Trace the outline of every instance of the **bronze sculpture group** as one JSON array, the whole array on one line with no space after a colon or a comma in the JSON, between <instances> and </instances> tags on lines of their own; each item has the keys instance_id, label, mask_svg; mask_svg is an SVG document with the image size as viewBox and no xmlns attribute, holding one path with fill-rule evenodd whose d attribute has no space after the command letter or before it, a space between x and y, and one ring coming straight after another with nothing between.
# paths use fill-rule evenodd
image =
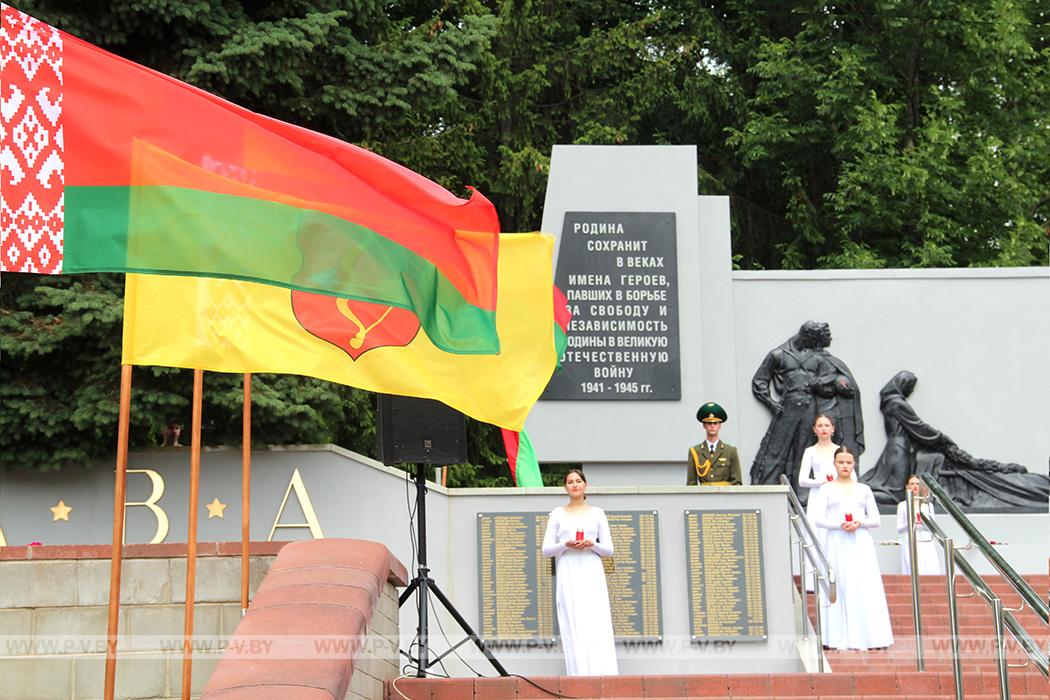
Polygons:
<instances>
[{"instance_id":1,"label":"bronze sculpture group","mask_svg":"<svg viewBox=\"0 0 1050 700\"><path fill-rule=\"evenodd\" d=\"M835 424L834 443L847 446L859 457L864 451L863 425L859 389L847 365L827 350L832 337L827 323L806 321L795 335L768 352L752 380L752 394L773 413L751 469L751 484L775 484L785 474L798 493L797 472L804 450L813 442L812 425L816 415L828 415ZM953 499L968 511L1020 510L1045 512L1050 494L1050 476L1028 472L1022 465L975 457L958 446L952 439L922 420L908 401L918 380L912 372L900 371L880 391L880 410L884 415L887 443L874 467L861 473L861 480L869 484L880 506L889 510L902 500L908 474L932 473Z\"/></svg>"}]
</instances>

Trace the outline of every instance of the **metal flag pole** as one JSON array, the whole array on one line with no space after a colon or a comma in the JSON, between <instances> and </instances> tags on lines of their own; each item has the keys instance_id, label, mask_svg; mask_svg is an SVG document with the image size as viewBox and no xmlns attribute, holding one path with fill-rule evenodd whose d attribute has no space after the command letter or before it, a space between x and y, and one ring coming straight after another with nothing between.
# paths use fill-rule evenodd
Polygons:
<instances>
[{"instance_id":1,"label":"metal flag pole","mask_svg":"<svg viewBox=\"0 0 1050 700\"><path fill-rule=\"evenodd\" d=\"M201 441L203 370L194 368L191 450L191 467L188 518L187 553L183 655L182 678L182 700L191 700L193 619L195 592L195 576L197 545L197 517L199 486Z\"/></svg>"},{"instance_id":2,"label":"metal flag pole","mask_svg":"<svg viewBox=\"0 0 1050 700\"><path fill-rule=\"evenodd\" d=\"M249 587L250 567L249 550L250 528L250 489L251 467L251 387L252 377L251 373L245 373L243 379L243 424L242 447L242 504L241 511L242 515L241 552L241 602L242 616L246 613L249 600Z\"/></svg>"},{"instance_id":3,"label":"metal flag pole","mask_svg":"<svg viewBox=\"0 0 1050 700\"><path fill-rule=\"evenodd\" d=\"M118 423L118 438L114 492L114 512L112 542L110 587L104 687L104 700L113 700L114 694L116 663L117 633L119 617L121 574L125 511L127 458L128 452L132 367L132 365L121 365L121 378Z\"/></svg>"}]
</instances>

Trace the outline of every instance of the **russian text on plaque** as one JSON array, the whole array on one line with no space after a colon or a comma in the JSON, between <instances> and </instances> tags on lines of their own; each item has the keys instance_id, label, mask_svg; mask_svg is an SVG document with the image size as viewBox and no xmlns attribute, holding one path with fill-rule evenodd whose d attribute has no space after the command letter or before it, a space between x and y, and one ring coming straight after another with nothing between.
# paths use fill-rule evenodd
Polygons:
<instances>
[{"instance_id":1,"label":"russian text on plaque","mask_svg":"<svg viewBox=\"0 0 1050 700\"><path fill-rule=\"evenodd\" d=\"M558 287L564 290L572 316L567 332L568 345L562 359L562 369L552 378L541 398L549 400L675 400L681 398L676 239L676 215L672 212L566 212L560 240L555 280Z\"/></svg>"},{"instance_id":2,"label":"russian text on plaque","mask_svg":"<svg viewBox=\"0 0 1050 700\"><path fill-rule=\"evenodd\" d=\"M662 639L662 615L660 594L658 542L658 517L656 511L606 511L614 546L614 556L610 565L605 568L615 637L619 640L658 642Z\"/></svg>"},{"instance_id":3,"label":"russian text on plaque","mask_svg":"<svg viewBox=\"0 0 1050 700\"><path fill-rule=\"evenodd\" d=\"M480 637L494 644L518 642L550 642L557 634L555 585L549 559L540 552L548 517L546 513L478 513L478 540ZM613 561L606 560L606 577L615 636L618 640L660 641L662 634L658 547L658 519L655 511L606 511L615 550Z\"/></svg>"},{"instance_id":4,"label":"russian text on plaque","mask_svg":"<svg viewBox=\"0 0 1050 700\"><path fill-rule=\"evenodd\" d=\"M506 513L478 513L479 635L490 643L523 641L550 642L554 639L556 621L553 585L549 561L540 552L548 517L546 513L510 512Z\"/></svg>"},{"instance_id":5,"label":"russian text on plaque","mask_svg":"<svg viewBox=\"0 0 1050 700\"><path fill-rule=\"evenodd\" d=\"M690 633L693 641L716 640L758 641L767 639L763 554L761 535L761 510L712 510L698 511L686 510L685 515L687 568L689 587Z\"/></svg>"}]
</instances>

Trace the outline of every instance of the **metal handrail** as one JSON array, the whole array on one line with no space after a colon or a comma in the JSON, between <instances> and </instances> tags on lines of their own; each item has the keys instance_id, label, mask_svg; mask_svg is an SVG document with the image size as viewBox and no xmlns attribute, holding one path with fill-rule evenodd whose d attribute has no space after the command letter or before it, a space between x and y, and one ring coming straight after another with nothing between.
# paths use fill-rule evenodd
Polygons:
<instances>
[{"instance_id":1,"label":"metal handrail","mask_svg":"<svg viewBox=\"0 0 1050 700\"><path fill-rule=\"evenodd\" d=\"M914 495L911 491L907 491L906 496L907 519L908 525L907 529L910 569L910 579L912 595L912 607L916 646L915 650L917 670L921 672L925 670L925 662L922 638L922 624L920 600L920 592L917 561L918 561L917 540L915 530L917 506Z\"/></svg>"},{"instance_id":2,"label":"metal handrail","mask_svg":"<svg viewBox=\"0 0 1050 700\"><path fill-rule=\"evenodd\" d=\"M799 536L808 541L805 547L806 555L813 564L813 568L818 574L818 580L824 589L830 603L835 603L837 599L837 587L835 574L822 549L815 533L807 517L804 509L790 485L789 481L785 475L780 475L780 483L789 487L788 493L790 509L797 518L791 520ZM821 566L817 566L818 559Z\"/></svg>"},{"instance_id":3,"label":"metal handrail","mask_svg":"<svg viewBox=\"0 0 1050 700\"><path fill-rule=\"evenodd\" d=\"M1015 591L1021 593L1018 581L1031 590L999 555L992 550L998 562L993 561L986 551L990 549L983 537L957 506L930 475L922 475L922 480L956 523L960 525L970 538L970 543L962 547L955 546L953 539L947 536L933 518L923 519L923 523L944 547L945 570L948 595L949 617L953 655L952 661L955 680L955 697L959 700L963 698L962 668L959 647L958 616L955 587L955 570L959 570L969 583L975 594L979 594L991 607L994 615L996 642L996 654L1001 700L1009 700L1010 694L1004 630L1009 630L1021 646L1032 663L1047 677L1050 669L1047 656L1016 619L1010 611L1004 609L1001 599L958 551L976 546L1011 583ZM918 563L915 557L915 529L911 524L908 529L911 553L911 576L915 593L914 605L917 613L919 608L917 578ZM921 621L916 613L917 659L922 669L921 632ZM915 498L910 492L907 497L909 523L914 522ZM1010 573L1018 580L1011 580Z\"/></svg>"},{"instance_id":4,"label":"metal handrail","mask_svg":"<svg viewBox=\"0 0 1050 700\"><path fill-rule=\"evenodd\" d=\"M799 553L799 565L803 615L803 639L807 639L805 626L808 618L808 600L805 559L809 558L813 566L814 589L815 628L818 672L825 672L822 633L822 618L820 592L822 588L830 604L834 604L837 599L837 585L834 570L830 565L808 520L806 514L786 477L781 474L780 483L788 487L789 520L798 535Z\"/></svg>"},{"instance_id":5,"label":"metal handrail","mask_svg":"<svg viewBox=\"0 0 1050 700\"><path fill-rule=\"evenodd\" d=\"M991 545L957 505L930 474L923 474L922 480L946 511L969 538L972 545L977 548L999 573L1002 577L1008 581L1015 591L1028 606L1032 608L1045 624L1050 624L1050 611L1047 604Z\"/></svg>"}]
</instances>

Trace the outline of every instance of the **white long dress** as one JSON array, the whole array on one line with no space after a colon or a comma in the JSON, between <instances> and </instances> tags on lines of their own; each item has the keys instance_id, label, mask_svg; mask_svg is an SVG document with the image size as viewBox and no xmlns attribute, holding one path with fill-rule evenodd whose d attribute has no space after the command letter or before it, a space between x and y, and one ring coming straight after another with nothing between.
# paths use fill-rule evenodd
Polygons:
<instances>
[{"instance_id":1,"label":"white long dress","mask_svg":"<svg viewBox=\"0 0 1050 700\"><path fill-rule=\"evenodd\" d=\"M574 676L618 675L615 644L607 586L601 557L612 556L613 546L607 519L603 510L592 506L587 512L579 515L569 513L562 507L555 508L550 514L542 548L543 555L556 557L556 595L559 629L566 662L566 675ZM577 530L584 530L584 539L595 541L594 549L576 550L567 548L564 543L575 538Z\"/></svg>"},{"instance_id":2,"label":"white long dress","mask_svg":"<svg viewBox=\"0 0 1050 700\"><path fill-rule=\"evenodd\" d=\"M817 490L829 481L828 476L833 480L837 474L834 466L833 455L823 455L817 450L817 446L813 445L805 449L802 456L798 480L800 488L805 487L809 488L806 510L807 518L814 529L821 547L825 550L825 539L826 531L817 527L813 515L813 506ZM807 582L808 589L812 591L811 582Z\"/></svg>"},{"instance_id":3,"label":"white long dress","mask_svg":"<svg viewBox=\"0 0 1050 700\"><path fill-rule=\"evenodd\" d=\"M874 542L869 529L879 527L880 515L872 491L866 484L856 483L849 490L833 481L824 485L816 493L813 514L818 526L826 530L826 552L837 577L837 601L829 606L822 620L823 644L836 649L865 649L886 647L894 643L888 609ZM862 525L852 533L841 529L847 513Z\"/></svg>"},{"instance_id":4,"label":"white long dress","mask_svg":"<svg viewBox=\"0 0 1050 700\"><path fill-rule=\"evenodd\" d=\"M932 506L928 503L917 504L923 520L917 523L915 529L918 564L918 574L923 575L939 575L943 573L940 547L933 540L932 532L921 522L927 519L934 520L935 516ZM897 509L897 530L901 535L900 541L902 574L911 574L910 553L907 534L907 502L902 500Z\"/></svg>"}]
</instances>

